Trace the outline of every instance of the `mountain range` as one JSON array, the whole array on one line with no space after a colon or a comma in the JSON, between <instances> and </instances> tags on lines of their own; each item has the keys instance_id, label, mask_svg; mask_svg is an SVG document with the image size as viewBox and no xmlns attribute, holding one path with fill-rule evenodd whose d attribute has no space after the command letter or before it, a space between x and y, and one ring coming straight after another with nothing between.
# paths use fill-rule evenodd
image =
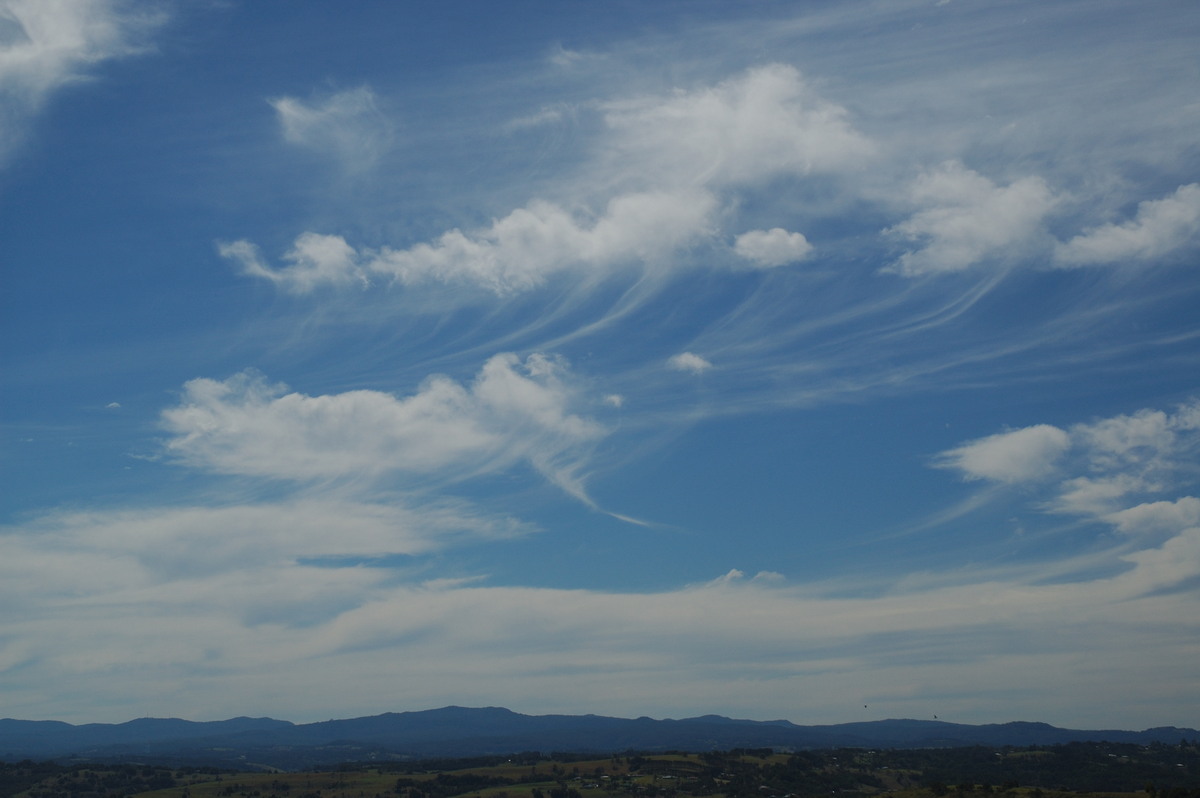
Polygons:
<instances>
[{"instance_id":1,"label":"mountain range","mask_svg":"<svg viewBox=\"0 0 1200 798\"><path fill-rule=\"evenodd\" d=\"M591 715L524 715L502 708L453 707L302 724L268 718L237 718L213 722L144 718L118 724L73 725L56 721L0 720L0 760L45 759L187 764L254 769L271 768L290 770L354 761L388 761L433 758L490 756L532 751L570 753L613 753L629 751L699 751L741 748L809 749L840 748L907 748L1052 745L1078 741L1130 742L1144 744L1198 739L1200 731L1165 726L1141 731L1065 729L1034 722L971 725L932 720L899 719L810 726L797 725L785 720L753 721L710 715L679 720L629 719Z\"/></svg>"}]
</instances>

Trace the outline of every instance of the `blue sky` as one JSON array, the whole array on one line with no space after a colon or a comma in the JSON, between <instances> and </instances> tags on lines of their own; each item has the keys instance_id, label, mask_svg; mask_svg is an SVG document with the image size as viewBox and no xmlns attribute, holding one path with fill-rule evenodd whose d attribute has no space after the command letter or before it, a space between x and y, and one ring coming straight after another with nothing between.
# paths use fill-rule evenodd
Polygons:
<instances>
[{"instance_id":1,"label":"blue sky","mask_svg":"<svg viewBox=\"0 0 1200 798\"><path fill-rule=\"evenodd\" d=\"M461 704L524 711L683 718L706 713L811 724L905 716L975 723L1034 720L1079 727L1200 726L1200 127L1200 8L1190 2L520 2L380 3L8 0L0 4L0 245L3 359L0 556L0 703L9 717L115 722L146 715L210 719L256 714L305 721Z\"/></svg>"}]
</instances>

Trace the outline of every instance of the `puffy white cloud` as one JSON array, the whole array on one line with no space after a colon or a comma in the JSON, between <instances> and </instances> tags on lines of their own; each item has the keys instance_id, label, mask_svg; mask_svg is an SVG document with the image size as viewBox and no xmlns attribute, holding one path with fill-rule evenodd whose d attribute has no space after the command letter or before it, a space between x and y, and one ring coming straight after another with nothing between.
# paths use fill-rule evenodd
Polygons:
<instances>
[{"instance_id":1,"label":"puffy white cloud","mask_svg":"<svg viewBox=\"0 0 1200 798\"><path fill-rule=\"evenodd\" d=\"M736 254L758 266L766 268L780 266L799 261L807 257L812 250L812 246L802 234L788 231L778 227L767 230L757 230L749 231L738 236L735 241L734 250Z\"/></svg>"},{"instance_id":2,"label":"puffy white cloud","mask_svg":"<svg viewBox=\"0 0 1200 798\"><path fill-rule=\"evenodd\" d=\"M107 59L134 54L141 49L135 39L161 22L162 15L120 0L4 0L0 5L0 158L4 158L23 137L30 116L37 112L48 96L60 86L84 76L88 67Z\"/></svg>"},{"instance_id":3,"label":"puffy white cloud","mask_svg":"<svg viewBox=\"0 0 1200 798\"><path fill-rule=\"evenodd\" d=\"M1060 266L1081 266L1131 260L1141 260L1161 256L1195 241L1200 232L1200 184L1193 183L1179 187L1172 196L1161 199L1140 202L1135 218L1120 224L1108 224L1088 230L1056 248L1055 259Z\"/></svg>"},{"instance_id":4,"label":"puffy white cloud","mask_svg":"<svg viewBox=\"0 0 1200 798\"><path fill-rule=\"evenodd\" d=\"M1088 516L1099 518L1109 516L1124 499L1131 494L1154 490L1155 486L1137 474L1117 473L1101 476L1081 476L1064 480L1059 487L1059 495L1049 504L1049 509L1057 512Z\"/></svg>"},{"instance_id":5,"label":"puffy white cloud","mask_svg":"<svg viewBox=\"0 0 1200 798\"><path fill-rule=\"evenodd\" d=\"M466 233L454 228L431 243L423 243L402 251L386 247L376 252L357 252L340 237L304 233L285 257L292 265L275 270L262 262L256 247L245 240L218 246L222 255L240 263L244 274L269 280L294 293L306 293L321 285L340 285L366 282L372 274L407 285L431 282L476 286L504 295L535 288L552 275L569 269L603 267L629 263L660 264L673 251L707 233L716 198L704 191L630 193L614 198L600 217L590 221L580 219L555 204L537 201L493 222L490 227Z\"/></svg>"},{"instance_id":6,"label":"puffy white cloud","mask_svg":"<svg viewBox=\"0 0 1200 798\"><path fill-rule=\"evenodd\" d=\"M306 233L287 257L293 264L276 270L264 263L251 243L241 241L221 246L222 254L241 263L244 274L270 280L286 290L303 294L319 284L350 284L373 273L405 285L429 283L478 286L502 296L538 287L554 274L575 270L582 274L634 265L653 270L669 269L679 251L715 233L717 210L725 200L724 191L781 176L857 168L873 146L850 126L845 110L814 95L791 66L773 65L750 71L714 86L603 105L606 127L598 153L583 170L588 176L563 185L572 202L535 199L476 230L451 229L431 240L408 247L357 251L340 238ZM289 98L274 102L290 139L303 143L371 152L373 147L358 143L361 117L373 117L374 104L366 89L337 95L322 106L309 106ZM778 230L748 232L737 238L736 253L763 268L803 259L811 248L802 234ZM551 109L515 124L535 124L552 119L560 112ZM305 241L325 241L323 251L310 253Z\"/></svg>"},{"instance_id":7,"label":"puffy white cloud","mask_svg":"<svg viewBox=\"0 0 1200 798\"><path fill-rule=\"evenodd\" d=\"M1186 528L1200 526L1200 498L1186 496L1174 501L1163 501L1140 504L1111 514L1106 519L1117 526L1122 532L1133 533L1160 531L1175 531Z\"/></svg>"},{"instance_id":8,"label":"puffy white cloud","mask_svg":"<svg viewBox=\"0 0 1200 798\"><path fill-rule=\"evenodd\" d=\"M605 120L615 135L610 143L612 164L663 185L722 185L753 183L775 177L858 168L875 147L852 127L845 109L821 98L805 84L796 68L773 63L711 86L688 91L681 90L668 97L650 96L607 104Z\"/></svg>"},{"instance_id":9,"label":"puffy white cloud","mask_svg":"<svg viewBox=\"0 0 1200 798\"><path fill-rule=\"evenodd\" d=\"M708 232L711 215L717 205L714 196L704 191L649 192L619 195L609 202L604 213L588 225L556 204L538 201L516 210L484 229L465 234L455 228L432 243L403 250L385 248L370 259L367 268L407 284L429 281L481 285L501 295L538 286L550 275L574 267L602 267L631 262L654 262Z\"/></svg>"},{"instance_id":10,"label":"puffy white cloud","mask_svg":"<svg viewBox=\"0 0 1200 798\"><path fill-rule=\"evenodd\" d=\"M296 239L292 248L283 258L292 264L280 269L274 269L264 264L257 247L245 240L218 244L218 251L222 256L241 263L243 274L272 281L289 292L299 294L308 293L323 285L339 285L351 283L367 284L368 280L358 261L357 253L341 237L311 233L305 233Z\"/></svg>"},{"instance_id":11,"label":"puffy white cloud","mask_svg":"<svg viewBox=\"0 0 1200 798\"><path fill-rule=\"evenodd\" d=\"M1144 497L1176 489L1191 469L1200 446L1196 417L1200 402L1192 401L1169 412L1149 409L1074 425L1065 431L1051 425L1038 425L986 437L943 452L935 460L935 466L958 469L969 479L985 479L1005 483L1041 481L1055 493L1041 508L1053 512L1085 516L1112 524L1123 532L1176 531L1200 523L1200 500L1185 496L1175 501L1144 501Z\"/></svg>"},{"instance_id":12,"label":"puffy white cloud","mask_svg":"<svg viewBox=\"0 0 1200 798\"><path fill-rule=\"evenodd\" d=\"M954 160L920 176L912 187L910 200L922 209L908 219L884 231L893 237L918 243L919 247L905 253L885 271L914 276L964 270L986 259L1006 257L1009 249L1022 246L1041 230L1042 221L1057 202L1045 181L1038 177L1024 177L1003 188Z\"/></svg>"},{"instance_id":13,"label":"puffy white cloud","mask_svg":"<svg viewBox=\"0 0 1200 798\"><path fill-rule=\"evenodd\" d=\"M675 355L668 359L667 363L668 367L674 370L690 372L694 374L699 374L712 368L712 363L702 357L691 352L684 352Z\"/></svg>"},{"instance_id":14,"label":"puffy white cloud","mask_svg":"<svg viewBox=\"0 0 1200 798\"><path fill-rule=\"evenodd\" d=\"M1052 473L1055 463L1070 446L1070 440L1066 432L1054 426L1042 424L997 434L973 441L940 454L937 463L940 467L957 468L969 479L987 479L1000 482L1011 483L1040 478Z\"/></svg>"},{"instance_id":15,"label":"puffy white cloud","mask_svg":"<svg viewBox=\"0 0 1200 798\"><path fill-rule=\"evenodd\" d=\"M374 165L390 146L393 138L392 126L378 108L374 93L367 86L336 93L322 99L308 103L292 97L281 97L269 101L277 113L285 139L291 143L332 155L352 171L362 171Z\"/></svg>"},{"instance_id":16,"label":"puffy white cloud","mask_svg":"<svg viewBox=\"0 0 1200 798\"><path fill-rule=\"evenodd\" d=\"M1133 573L1126 576L1126 581L1135 584L1147 593L1171 589L1181 584L1195 582L1200 576L1200 527L1192 527L1166 540L1161 547L1137 551L1124 558L1136 564Z\"/></svg>"},{"instance_id":17,"label":"puffy white cloud","mask_svg":"<svg viewBox=\"0 0 1200 798\"><path fill-rule=\"evenodd\" d=\"M1176 441L1175 429L1178 425L1173 417L1160 410L1144 409L1131 415L1122 415L1072 427L1072 434L1087 447L1093 468L1113 469L1123 465L1152 464L1169 453Z\"/></svg>"},{"instance_id":18,"label":"puffy white cloud","mask_svg":"<svg viewBox=\"0 0 1200 798\"><path fill-rule=\"evenodd\" d=\"M537 354L521 362L515 355L503 354L491 358L468 387L443 376L430 377L415 394L403 398L377 391L363 390L323 396L308 396L292 392L249 371L226 380L198 379L186 383L179 405L162 412L162 423L171 436L165 443L167 450L181 462L224 473L297 480L311 480L380 475L386 472L463 475L500 469L520 460L527 461L555 483L578 496L583 491L571 475L581 448L604 434L600 425L569 412L572 395L565 363Z\"/></svg>"}]
</instances>

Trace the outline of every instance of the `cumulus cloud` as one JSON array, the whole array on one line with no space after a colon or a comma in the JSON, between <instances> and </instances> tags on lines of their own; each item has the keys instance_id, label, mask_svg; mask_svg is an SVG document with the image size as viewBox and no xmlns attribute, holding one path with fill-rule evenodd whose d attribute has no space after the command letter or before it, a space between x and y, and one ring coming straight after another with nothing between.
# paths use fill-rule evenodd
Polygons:
<instances>
[{"instance_id":1,"label":"cumulus cloud","mask_svg":"<svg viewBox=\"0 0 1200 798\"><path fill-rule=\"evenodd\" d=\"M276 270L264 263L257 247L245 240L218 244L218 251L224 257L239 263L243 274L272 281L290 293L304 294L324 285L340 285L354 283L365 285L369 282L364 271L358 264L358 254L342 237L305 233L296 239L292 248L283 257L290 265Z\"/></svg>"},{"instance_id":2,"label":"cumulus cloud","mask_svg":"<svg viewBox=\"0 0 1200 798\"><path fill-rule=\"evenodd\" d=\"M225 380L197 379L186 383L179 405L162 412L162 424L171 436L166 442L167 451L183 463L223 473L304 481L380 475L386 473L462 475L495 471L523 460L571 494L583 497L582 488L572 473L585 446L605 434L599 425L568 410L574 396L565 362L536 353L522 361L510 353L490 358L469 386L442 376L430 377L413 396L401 397L369 389L316 397L295 393L250 371Z\"/></svg>"},{"instance_id":3,"label":"cumulus cloud","mask_svg":"<svg viewBox=\"0 0 1200 798\"><path fill-rule=\"evenodd\" d=\"M967 479L987 479L1000 482L1011 483L1040 478L1052 472L1055 463L1071 444L1066 432L1056 427L1043 424L997 434L973 441L940 454L937 465L961 470Z\"/></svg>"},{"instance_id":4,"label":"cumulus cloud","mask_svg":"<svg viewBox=\"0 0 1200 798\"><path fill-rule=\"evenodd\" d=\"M668 367L674 370L689 372L695 374L700 374L712 368L712 363L702 357L691 352L684 352L675 355L668 359L667 363Z\"/></svg>"},{"instance_id":5,"label":"cumulus cloud","mask_svg":"<svg viewBox=\"0 0 1200 798\"><path fill-rule=\"evenodd\" d=\"M1124 465L1151 464L1170 453L1175 443L1179 431L1187 428L1188 414L1185 406L1177 417L1160 410L1144 409L1132 414L1118 416L1075 426L1071 432L1088 448L1092 468L1097 469L1113 469Z\"/></svg>"},{"instance_id":6,"label":"cumulus cloud","mask_svg":"<svg viewBox=\"0 0 1200 798\"><path fill-rule=\"evenodd\" d=\"M605 108L605 121L615 135L610 143L612 161L662 185L728 185L754 183L782 175L799 175L857 168L875 147L852 127L845 109L820 97L805 84L799 72L789 65L773 64L751 70L710 87L678 91L668 97L650 96L609 103Z\"/></svg>"},{"instance_id":7,"label":"cumulus cloud","mask_svg":"<svg viewBox=\"0 0 1200 798\"><path fill-rule=\"evenodd\" d=\"M30 119L57 88L86 76L88 68L108 59L135 54L143 49L137 39L162 22L162 16L117 0L4 0L0 5L0 159L5 158L24 136Z\"/></svg>"},{"instance_id":8,"label":"cumulus cloud","mask_svg":"<svg viewBox=\"0 0 1200 798\"><path fill-rule=\"evenodd\" d=\"M1095 517L1108 517L1129 495L1154 490L1155 486L1137 474L1125 473L1114 473L1101 476L1081 476L1064 480L1058 488L1058 495L1048 506L1051 510L1061 513Z\"/></svg>"},{"instance_id":9,"label":"cumulus cloud","mask_svg":"<svg viewBox=\"0 0 1200 798\"><path fill-rule=\"evenodd\" d=\"M1186 496L1174 501L1161 501L1140 504L1111 514L1107 519L1123 532L1130 533L1140 533L1150 531L1168 531L1200 526L1200 498Z\"/></svg>"},{"instance_id":10,"label":"cumulus cloud","mask_svg":"<svg viewBox=\"0 0 1200 798\"><path fill-rule=\"evenodd\" d=\"M490 227L465 234L455 228L433 242L404 250L385 248L371 257L366 268L408 285L431 280L454 284L475 284L503 295L541 285L549 275L573 267L603 267L632 262L655 263L707 232L717 200L705 191L679 191L623 194L612 199L598 219L583 221L556 204L537 201L493 222Z\"/></svg>"},{"instance_id":11,"label":"cumulus cloud","mask_svg":"<svg viewBox=\"0 0 1200 798\"><path fill-rule=\"evenodd\" d=\"M1199 402L1194 400L1169 412L1149 409L1073 425L1067 430L1044 424L989 436L939 454L934 465L960 470L967 479L984 479L1001 483L1042 482L1053 494L1041 507L1052 512L1083 516L1112 524L1123 532L1177 530L1197 524L1200 502L1186 495L1174 501L1145 501L1146 497L1175 489L1190 469L1200 446L1200 426L1197 422Z\"/></svg>"},{"instance_id":12,"label":"cumulus cloud","mask_svg":"<svg viewBox=\"0 0 1200 798\"><path fill-rule=\"evenodd\" d=\"M291 143L330 155L338 160L351 171L362 171L374 165L390 146L393 138L392 126L379 109L374 92L365 86L336 93L322 99L306 102L293 97L280 97L269 101L277 114L285 140Z\"/></svg>"},{"instance_id":13,"label":"cumulus cloud","mask_svg":"<svg viewBox=\"0 0 1200 798\"><path fill-rule=\"evenodd\" d=\"M538 201L494 221L489 227L465 233L455 228L433 241L402 250L356 251L342 237L304 233L285 257L292 265L276 269L264 264L255 246L245 240L219 245L220 254L241 264L243 274L269 280L293 293L307 293L321 285L341 285L367 282L369 274L410 286L430 282L481 287L502 296L538 287L554 274L572 268L606 267L624 263L659 263L673 251L706 234L716 202L714 196L702 191L633 193L615 197L597 219L581 219L556 204Z\"/></svg>"},{"instance_id":14,"label":"cumulus cloud","mask_svg":"<svg viewBox=\"0 0 1200 798\"><path fill-rule=\"evenodd\" d=\"M1088 230L1056 248L1055 256L1056 263L1062 266L1080 266L1146 259L1161 256L1195 241L1200 232L1200 184L1194 183L1182 186L1170 197L1140 203L1135 218L1120 224L1108 224Z\"/></svg>"},{"instance_id":15,"label":"cumulus cloud","mask_svg":"<svg viewBox=\"0 0 1200 798\"><path fill-rule=\"evenodd\" d=\"M739 256L760 267L767 268L780 266L799 261L807 257L812 250L812 246L802 234L788 231L777 227L770 230L757 230L749 231L738 236L735 241L734 251Z\"/></svg>"},{"instance_id":16,"label":"cumulus cloud","mask_svg":"<svg viewBox=\"0 0 1200 798\"><path fill-rule=\"evenodd\" d=\"M1160 547L1140 550L1127 555L1125 559L1135 564L1135 568L1128 578L1131 582L1136 579L1145 582L1141 586L1144 593L1151 594L1194 583L1200 578L1200 527L1192 527L1166 540Z\"/></svg>"},{"instance_id":17,"label":"cumulus cloud","mask_svg":"<svg viewBox=\"0 0 1200 798\"><path fill-rule=\"evenodd\" d=\"M905 253L885 270L909 277L965 270L987 259L1003 259L1011 248L1022 246L1041 230L1042 221L1055 205L1056 197L1040 177L1021 178L1003 187L953 160L920 176L911 189L910 200L921 209L907 220L883 231L894 238L917 243L918 247Z\"/></svg>"},{"instance_id":18,"label":"cumulus cloud","mask_svg":"<svg viewBox=\"0 0 1200 798\"><path fill-rule=\"evenodd\" d=\"M434 283L480 287L502 296L540 287L550 276L573 270L582 275L633 265L658 272L678 264L680 251L716 233L718 211L732 190L781 176L855 169L874 148L850 126L845 110L816 96L792 67L771 64L709 87L604 104L604 140L583 171L604 175L565 186L577 199L569 202L535 199L476 230L451 229L428 241L404 248L355 249L341 238L305 233L286 257L292 264L278 269L265 264L252 244L243 240L221 246L222 254L240 263L244 274L272 281L284 290L304 294L320 284L349 285L373 274L403 285ZM306 105L290 98L274 101L290 141L337 150L374 152L373 146L359 144L363 118L374 118L373 101L365 89L340 94L321 105ZM737 238L734 251L753 265L767 268L802 259L812 249L803 235L778 229L745 233ZM550 109L525 122L549 121L560 112ZM323 241L321 252L310 251L315 241Z\"/></svg>"}]
</instances>

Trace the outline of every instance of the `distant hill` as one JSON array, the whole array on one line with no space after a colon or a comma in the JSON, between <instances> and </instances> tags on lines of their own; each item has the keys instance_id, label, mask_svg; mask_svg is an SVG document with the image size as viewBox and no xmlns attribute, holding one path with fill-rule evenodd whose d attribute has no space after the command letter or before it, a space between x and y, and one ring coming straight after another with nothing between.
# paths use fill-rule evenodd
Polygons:
<instances>
[{"instance_id":1,"label":"distant hill","mask_svg":"<svg viewBox=\"0 0 1200 798\"><path fill-rule=\"evenodd\" d=\"M1141 731L1060 729L1043 723L1018 722L970 726L933 720L886 720L805 727L783 720L750 722L713 715L677 720L629 719L589 715L524 715L502 708L445 708L303 724L265 718L238 718L214 722L143 718L119 724L74 725L52 721L0 720L0 760L71 759L293 769L350 761L482 756L529 751L555 752L698 751L746 748L811 749L844 748L934 748L979 745L996 746L1049 745L1080 741L1172 743L1200 738L1197 730L1166 727Z\"/></svg>"}]
</instances>

